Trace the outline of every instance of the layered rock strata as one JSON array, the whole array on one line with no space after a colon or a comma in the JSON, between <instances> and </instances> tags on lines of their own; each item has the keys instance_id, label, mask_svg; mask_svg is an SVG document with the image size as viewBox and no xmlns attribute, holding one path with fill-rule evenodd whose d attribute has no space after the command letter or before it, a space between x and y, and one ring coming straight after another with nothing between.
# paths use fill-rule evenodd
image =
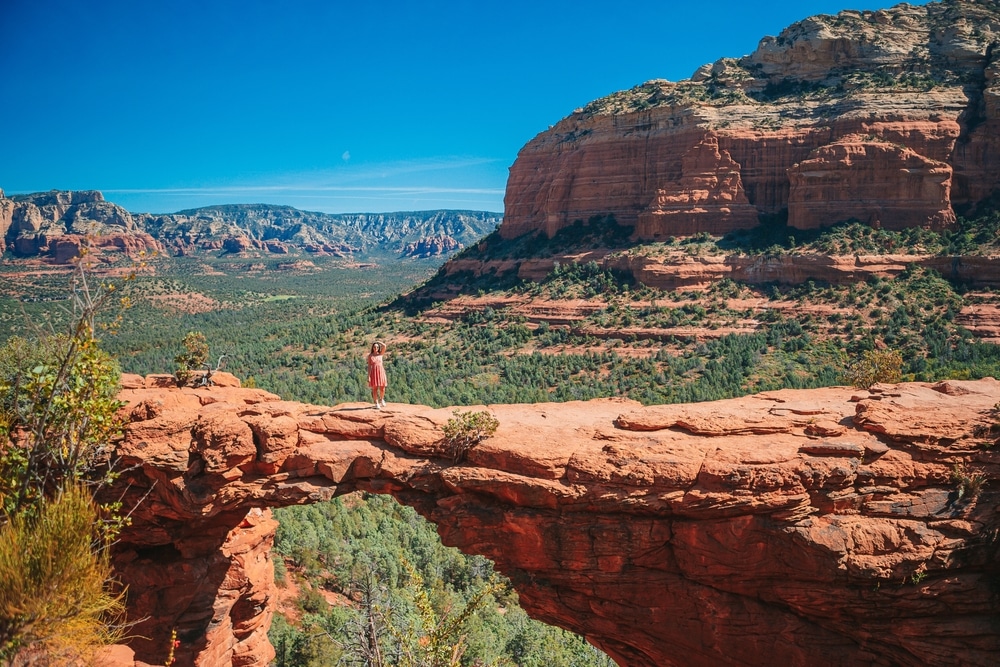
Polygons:
<instances>
[{"instance_id":1,"label":"layered rock strata","mask_svg":"<svg viewBox=\"0 0 1000 667\"><path fill-rule=\"evenodd\" d=\"M446 452L440 431L452 410L395 404L380 412L361 405L314 406L288 402L258 389L176 389L164 378L132 378L122 394L131 422L117 453L128 468L114 491L136 510L113 556L117 571L129 588L130 612L141 621L132 644L140 661L162 665L172 628L178 632L180 664L264 666L273 655L264 634L275 602L268 551L275 527L265 508L320 500L359 489L391 494L436 523L445 543L488 556L513 580L525 608L535 617L579 632L623 665L993 665L1000 648L1000 602L992 583L1000 573L1000 456L991 448L1000 384L995 380L776 392L705 404L644 407L626 400L490 407L501 426L457 465Z\"/></svg>"},{"instance_id":2,"label":"layered rock strata","mask_svg":"<svg viewBox=\"0 0 1000 667\"><path fill-rule=\"evenodd\" d=\"M887 255L854 255L786 254L774 256L760 255L692 255L680 250L661 256L609 252L605 249L581 252L545 258L499 260L453 259L443 267L445 275L469 274L476 277L512 273L525 280L542 280L551 273L556 264L596 262L600 267L628 274L640 283L663 290L684 289L703 289L725 278L748 284L800 284L810 280L832 284L847 284L866 280L872 277L889 279L899 275L912 265L933 269L947 279L978 287L1000 288L1000 257L990 255L946 256L897 254ZM453 293L433 292L428 296L435 299L448 298Z\"/></svg>"},{"instance_id":3,"label":"layered rock strata","mask_svg":"<svg viewBox=\"0 0 1000 667\"><path fill-rule=\"evenodd\" d=\"M946 163L930 159L902 146L867 140L851 136L814 150L807 159L790 167L787 172L790 186L788 202L789 226L801 229L817 229L834 220L857 219L877 228L900 230L913 226L916 220L922 226L937 229L945 228L956 221L950 200L952 167Z\"/></svg>"},{"instance_id":4,"label":"layered rock strata","mask_svg":"<svg viewBox=\"0 0 1000 667\"><path fill-rule=\"evenodd\" d=\"M521 150L510 172L501 234L508 239L539 230L549 236L576 221L613 214L621 225L636 227L636 236L649 239L705 231L716 233L756 224L757 215L787 214L790 226L812 228L854 218L896 229L915 226L941 228L955 221L955 209L968 210L994 194L1000 184L1000 120L995 43L1000 37L1000 7L994 2L944 0L917 7L905 4L877 12L844 11L834 16L815 16L790 26L777 37L764 38L755 52L740 59L725 58L699 69L691 79L675 83L658 80L597 100L535 137ZM697 174L691 175L691 156L710 144L719 148L715 166L702 154Z\"/></svg>"},{"instance_id":5,"label":"layered rock strata","mask_svg":"<svg viewBox=\"0 0 1000 667\"><path fill-rule=\"evenodd\" d=\"M681 161L681 179L657 189L655 201L638 218L636 233L639 237L654 238L661 236L664 230L680 235L689 235L701 232L724 234L734 230L754 227L757 223L758 212L748 201L740 178L740 167L726 150L720 150L717 137L709 135L685 153Z\"/></svg>"},{"instance_id":6,"label":"layered rock strata","mask_svg":"<svg viewBox=\"0 0 1000 667\"><path fill-rule=\"evenodd\" d=\"M79 256L84 246L96 251L110 250L124 253L130 256L161 251L163 247L151 236L140 229L129 212L117 205L106 201L101 193L96 191L53 191L6 199L0 190L0 239L6 248L21 256L50 255L56 263L66 263Z\"/></svg>"}]
</instances>

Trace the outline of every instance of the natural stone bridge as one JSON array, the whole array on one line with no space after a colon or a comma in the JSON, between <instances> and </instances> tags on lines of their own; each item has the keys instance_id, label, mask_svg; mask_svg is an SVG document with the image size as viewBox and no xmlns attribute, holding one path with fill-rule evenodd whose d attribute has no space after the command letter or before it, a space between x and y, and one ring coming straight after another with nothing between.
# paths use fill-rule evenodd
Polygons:
<instances>
[{"instance_id":1,"label":"natural stone bridge","mask_svg":"<svg viewBox=\"0 0 1000 667\"><path fill-rule=\"evenodd\" d=\"M394 404L381 412L360 404L323 407L284 401L262 390L226 387L183 389L156 386L161 380L128 376L122 396L132 421L118 452L129 469L112 492L138 508L114 555L118 575L129 587L129 617L147 619L133 629L136 660L163 665L172 628L179 633L178 664L262 666L274 656L266 637L275 601L271 549L276 525L267 508L318 501L359 489L390 494L436 523L444 543L490 557L514 581L524 608L536 618L580 633L623 665L993 665L1000 654L999 454L982 446L1000 395L1000 383L992 380L885 386L866 392L846 388L773 392L713 403L648 407L627 400L489 406L501 423L496 435L471 451L466 462L455 464L443 453L441 429L453 410ZM952 472L956 463L990 478L979 494L960 494Z\"/></svg>"}]
</instances>

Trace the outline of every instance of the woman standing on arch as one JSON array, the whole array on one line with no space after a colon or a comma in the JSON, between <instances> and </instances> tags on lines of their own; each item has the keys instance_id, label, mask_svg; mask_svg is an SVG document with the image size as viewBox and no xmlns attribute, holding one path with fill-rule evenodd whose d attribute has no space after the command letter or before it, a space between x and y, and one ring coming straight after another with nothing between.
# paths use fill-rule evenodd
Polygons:
<instances>
[{"instance_id":1,"label":"woman standing on arch","mask_svg":"<svg viewBox=\"0 0 1000 667\"><path fill-rule=\"evenodd\" d=\"M368 382L372 392L372 398L378 410L385 406L385 391L387 384L387 379L383 361L383 355L385 351L385 345L381 341L377 341L372 344L370 353L367 357L368 373Z\"/></svg>"}]
</instances>

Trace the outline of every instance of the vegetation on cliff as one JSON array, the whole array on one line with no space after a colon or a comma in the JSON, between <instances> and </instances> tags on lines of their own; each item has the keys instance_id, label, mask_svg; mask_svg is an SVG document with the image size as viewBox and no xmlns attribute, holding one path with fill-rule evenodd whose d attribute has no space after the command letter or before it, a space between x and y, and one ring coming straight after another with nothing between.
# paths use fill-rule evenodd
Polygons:
<instances>
[{"instance_id":1,"label":"vegetation on cliff","mask_svg":"<svg viewBox=\"0 0 1000 667\"><path fill-rule=\"evenodd\" d=\"M835 15L817 14L786 28L776 37L764 37L755 53L739 58L725 57L701 67L688 79L676 82L657 79L594 100L576 112L584 116L632 113L661 107L749 105L756 106L797 104L805 101L829 103L870 94L924 93L936 88L957 87L975 82L975 69L968 67L971 52L985 53L994 38L993 28L999 11L995 3L970 0L945 0L922 7L903 5L879 11L844 10ZM838 58L827 45L839 42ZM814 109L816 115L824 113L824 109Z\"/></svg>"},{"instance_id":2,"label":"vegetation on cliff","mask_svg":"<svg viewBox=\"0 0 1000 667\"><path fill-rule=\"evenodd\" d=\"M13 664L68 664L91 659L97 647L122 639L124 599L112 580L108 547L123 519L118 506L97 505L93 499L94 490L114 477L109 453L123 426L117 401L119 370L116 362L98 346L95 315L111 290L89 288L86 274L79 268L75 274L69 334L57 335L39 330L32 338L12 337L0 349L0 659Z\"/></svg>"}]
</instances>

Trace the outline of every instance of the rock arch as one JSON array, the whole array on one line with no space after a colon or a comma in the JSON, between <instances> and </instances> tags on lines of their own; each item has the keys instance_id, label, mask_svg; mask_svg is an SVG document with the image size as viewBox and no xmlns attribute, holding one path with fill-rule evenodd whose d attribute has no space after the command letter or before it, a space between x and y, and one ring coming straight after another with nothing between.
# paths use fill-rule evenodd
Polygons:
<instances>
[{"instance_id":1,"label":"rock arch","mask_svg":"<svg viewBox=\"0 0 1000 667\"><path fill-rule=\"evenodd\" d=\"M645 407L623 400L490 407L502 426L460 465L443 456L440 429L452 410L396 404L381 412L360 405L314 406L285 401L260 389L176 389L153 377L128 378L123 395L131 422L117 452L127 469L109 494L137 508L113 555L118 574L129 587L130 616L143 619L131 644L138 660L162 665L172 628L182 640L178 664L264 666L274 655L266 638L272 612L273 569L269 555L276 525L267 508L318 501L356 490L390 494L436 523L444 543L490 557L514 582L528 613L583 635L621 664L637 667L671 665L992 664L1000 648L1000 602L994 585L1000 570L997 545L1000 455L979 446L1000 388L995 380L888 386L866 392L844 388L774 392L705 404ZM986 472L990 480L977 498L958 498L950 472L957 462Z\"/></svg>"}]
</instances>

